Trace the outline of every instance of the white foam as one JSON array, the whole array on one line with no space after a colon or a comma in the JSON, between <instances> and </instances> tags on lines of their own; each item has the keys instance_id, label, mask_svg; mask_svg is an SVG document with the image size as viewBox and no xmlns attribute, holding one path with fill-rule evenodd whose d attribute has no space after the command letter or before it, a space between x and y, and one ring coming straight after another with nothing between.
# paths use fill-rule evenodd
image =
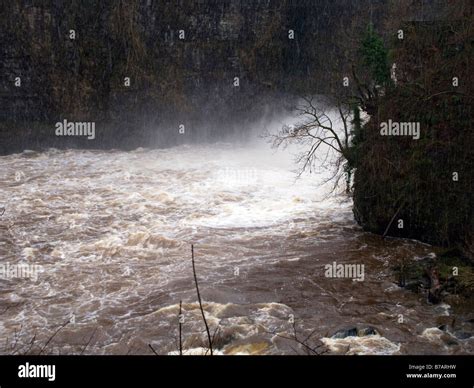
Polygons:
<instances>
[{"instance_id":1,"label":"white foam","mask_svg":"<svg viewBox=\"0 0 474 388\"><path fill-rule=\"evenodd\" d=\"M395 354L400 351L401 346L399 343L395 343L380 335L370 335L362 337L352 336L341 339L329 338L322 338L321 341L329 348L331 352L350 355L358 354L361 355L390 355Z\"/></svg>"}]
</instances>

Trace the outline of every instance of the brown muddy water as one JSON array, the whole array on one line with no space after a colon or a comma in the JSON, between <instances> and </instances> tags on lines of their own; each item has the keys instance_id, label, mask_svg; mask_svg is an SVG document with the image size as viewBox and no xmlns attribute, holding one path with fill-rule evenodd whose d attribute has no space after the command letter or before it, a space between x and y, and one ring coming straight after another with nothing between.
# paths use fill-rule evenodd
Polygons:
<instances>
[{"instance_id":1,"label":"brown muddy water","mask_svg":"<svg viewBox=\"0 0 474 388\"><path fill-rule=\"evenodd\" d=\"M0 277L0 352L4 354L151 354L150 343L160 355L177 351L178 301L183 300L183 340L186 353L200 353L207 343L194 288L189 244L194 244L198 277L211 332L215 332L215 346L217 354L305 354L305 349L286 337L293 334L293 321L300 339L313 333L307 343L331 354L443 354L474 353L474 339L457 339L436 327L454 320L465 321L468 316L456 316L448 304L434 306L426 303L426 297L397 287L390 266L401 259L414 259L436 254L435 248L413 241L392 239L387 241L362 231L353 220L350 200L342 196L328 196L328 188L320 186L325 174L308 174L296 181L291 152L272 153L267 146L243 147L225 144L203 146L182 146L166 150L106 151L67 151L27 152L0 158L0 206L6 209L0 219L0 263L11 268L22 265L39 271ZM325 277L325 264L364 264L364 281ZM380 334L336 339L330 337L339 329L374 327Z\"/></svg>"}]
</instances>

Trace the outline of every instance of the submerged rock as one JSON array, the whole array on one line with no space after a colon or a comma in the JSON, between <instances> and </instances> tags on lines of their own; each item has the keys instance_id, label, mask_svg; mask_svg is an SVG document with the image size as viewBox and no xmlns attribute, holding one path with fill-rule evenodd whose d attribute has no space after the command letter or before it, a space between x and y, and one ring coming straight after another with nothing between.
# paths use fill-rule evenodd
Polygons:
<instances>
[{"instance_id":1,"label":"submerged rock","mask_svg":"<svg viewBox=\"0 0 474 388\"><path fill-rule=\"evenodd\" d=\"M473 336L472 333L463 331L455 331L454 334L455 337L462 340L471 338Z\"/></svg>"},{"instance_id":2,"label":"submerged rock","mask_svg":"<svg viewBox=\"0 0 474 388\"><path fill-rule=\"evenodd\" d=\"M362 336L375 335L379 334L375 328L371 327L365 327L367 328L360 329L358 333L359 336Z\"/></svg>"},{"instance_id":3,"label":"submerged rock","mask_svg":"<svg viewBox=\"0 0 474 388\"><path fill-rule=\"evenodd\" d=\"M445 332L447 331L447 325L445 324L438 326L438 329Z\"/></svg>"},{"instance_id":4,"label":"submerged rock","mask_svg":"<svg viewBox=\"0 0 474 388\"><path fill-rule=\"evenodd\" d=\"M331 338L336 339L340 339L352 336L357 336L357 328L351 328L349 329L343 329L336 332Z\"/></svg>"},{"instance_id":5,"label":"submerged rock","mask_svg":"<svg viewBox=\"0 0 474 388\"><path fill-rule=\"evenodd\" d=\"M370 326L366 327L360 328L355 327L344 329L339 330L330 338L337 339L342 339L348 337L357 337L355 336L361 337L373 335L378 335L379 333L376 329Z\"/></svg>"}]
</instances>

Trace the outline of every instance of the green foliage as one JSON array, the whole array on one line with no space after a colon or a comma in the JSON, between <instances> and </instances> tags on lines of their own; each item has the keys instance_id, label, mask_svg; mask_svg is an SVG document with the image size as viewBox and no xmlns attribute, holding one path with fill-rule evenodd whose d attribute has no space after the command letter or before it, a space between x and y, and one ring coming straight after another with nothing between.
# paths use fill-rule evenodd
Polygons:
<instances>
[{"instance_id":1,"label":"green foliage","mask_svg":"<svg viewBox=\"0 0 474 388\"><path fill-rule=\"evenodd\" d=\"M375 32L372 24L369 24L362 42L361 55L364 65L367 66L376 84L383 86L388 84L390 81L390 73L388 63L388 52L381 37Z\"/></svg>"}]
</instances>

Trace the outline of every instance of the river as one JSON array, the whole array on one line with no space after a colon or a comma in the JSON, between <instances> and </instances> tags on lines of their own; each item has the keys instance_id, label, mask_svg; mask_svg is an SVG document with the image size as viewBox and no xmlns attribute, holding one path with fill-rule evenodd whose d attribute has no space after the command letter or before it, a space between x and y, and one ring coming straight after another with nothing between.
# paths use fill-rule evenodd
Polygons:
<instances>
[{"instance_id":1,"label":"river","mask_svg":"<svg viewBox=\"0 0 474 388\"><path fill-rule=\"evenodd\" d=\"M198 306L192 271L190 245L194 244L197 275L210 329L215 335L214 347L217 354L304 354L307 350L291 339L295 327L300 340L313 333L306 343L330 354L442 354L473 353L473 339L455 340L437 327L454 319L450 305L428 305L426 296L398 288L390 266L403 258L420 258L437 253L433 247L414 241L394 239L384 241L378 236L363 232L353 219L350 200L342 195L330 195L328 185L320 187L325 175L305 174L296 180L291 152L270 150L267 144L243 145L221 143L210 145L184 145L162 150L109 151L55 150L23 153L0 157L0 204L5 210L0 219L0 260L3 265L38 265L37 277L9 277L0 279L0 352L7 354L152 354L151 345L158 354L174 354L178 348L178 305L183 301L182 334L185 353L200 353L206 345L206 337ZM335 263L364 265L364 281L325 277L325 265ZM330 338L335 331L354 326L376 328L377 335Z\"/></svg>"}]
</instances>

